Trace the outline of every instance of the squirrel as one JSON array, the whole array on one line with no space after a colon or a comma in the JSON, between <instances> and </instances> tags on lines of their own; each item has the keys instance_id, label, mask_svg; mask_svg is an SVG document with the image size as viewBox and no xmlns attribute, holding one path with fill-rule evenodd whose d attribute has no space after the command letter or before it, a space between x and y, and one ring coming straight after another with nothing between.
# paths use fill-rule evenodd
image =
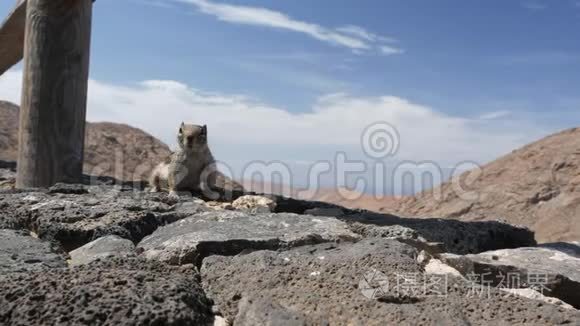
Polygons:
<instances>
[{"instance_id":1,"label":"squirrel","mask_svg":"<svg viewBox=\"0 0 580 326\"><path fill-rule=\"evenodd\" d=\"M177 192L181 190L194 191L200 191L209 198L215 200L216 194L219 198L220 191L229 191L244 192L244 188L239 184L227 177L217 170L216 162L209 148L207 138L207 126L203 125L187 124L182 122L177 135L179 149L166 158L163 162L158 164L153 170L150 178L151 192L159 192L166 184L169 191L169 196L174 198L178 197Z\"/></svg>"}]
</instances>

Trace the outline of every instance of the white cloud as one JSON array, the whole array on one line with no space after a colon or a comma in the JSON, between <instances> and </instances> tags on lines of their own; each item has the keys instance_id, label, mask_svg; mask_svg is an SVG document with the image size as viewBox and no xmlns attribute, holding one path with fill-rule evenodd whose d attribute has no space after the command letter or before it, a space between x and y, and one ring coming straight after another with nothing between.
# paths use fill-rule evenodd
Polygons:
<instances>
[{"instance_id":1,"label":"white cloud","mask_svg":"<svg viewBox=\"0 0 580 326\"><path fill-rule=\"evenodd\" d=\"M294 19L283 13L265 8L219 3L213 2L206 0L173 0L196 6L201 12L213 16L222 21L231 23L266 27L291 31L305 34L313 38L333 45L345 47L350 49L357 53L361 53L364 51L374 51L378 53L386 53L380 49L386 42L394 42L391 38L380 36L370 32L359 26L350 25L337 28L329 28L316 24ZM387 53L388 54L402 53L401 49L397 52Z\"/></svg>"},{"instance_id":2,"label":"white cloud","mask_svg":"<svg viewBox=\"0 0 580 326\"><path fill-rule=\"evenodd\" d=\"M339 33L340 32L347 34L370 41L376 41L378 38L378 36L358 26L351 25L347 25L347 26L340 27L336 29Z\"/></svg>"},{"instance_id":3,"label":"white cloud","mask_svg":"<svg viewBox=\"0 0 580 326\"><path fill-rule=\"evenodd\" d=\"M484 120L494 120L504 118L511 115L511 112L506 110L502 110L500 111L496 111L483 114L479 117L479 119Z\"/></svg>"},{"instance_id":4,"label":"white cloud","mask_svg":"<svg viewBox=\"0 0 580 326\"><path fill-rule=\"evenodd\" d=\"M20 103L21 99L22 79L22 74L20 71L16 71L12 70L7 72L0 76L0 100L4 100L9 101L15 103Z\"/></svg>"},{"instance_id":5,"label":"white cloud","mask_svg":"<svg viewBox=\"0 0 580 326\"><path fill-rule=\"evenodd\" d=\"M353 25L348 25L340 27L335 30L343 33L352 35L366 40L372 42L381 41L394 43L398 41L393 38L381 36L368 31L361 27Z\"/></svg>"},{"instance_id":6,"label":"white cloud","mask_svg":"<svg viewBox=\"0 0 580 326\"><path fill-rule=\"evenodd\" d=\"M182 121L208 124L211 141L219 158L251 161L255 152L262 159L273 160L310 161L322 159L324 155L345 151L351 159L365 159L360 145L361 135L366 127L378 121L385 121L396 127L400 135L400 150L394 159L419 161L430 160L448 166L466 160L481 162L493 159L545 134L541 128L525 121L502 121L501 125L495 120L491 121L484 118L470 119L446 114L429 107L394 96L373 96L363 97L346 94L332 94L320 97L308 113L294 113L244 96L205 92L174 81L149 80L133 85L119 85L91 80L89 84L89 95L87 116L89 121L108 121L125 123L144 129L169 144L174 144L176 126ZM21 71L10 71L0 78L0 98L18 102L21 78Z\"/></svg>"},{"instance_id":7,"label":"white cloud","mask_svg":"<svg viewBox=\"0 0 580 326\"><path fill-rule=\"evenodd\" d=\"M390 46L384 45L379 47L382 54L389 55L400 54L404 53L404 50Z\"/></svg>"}]
</instances>

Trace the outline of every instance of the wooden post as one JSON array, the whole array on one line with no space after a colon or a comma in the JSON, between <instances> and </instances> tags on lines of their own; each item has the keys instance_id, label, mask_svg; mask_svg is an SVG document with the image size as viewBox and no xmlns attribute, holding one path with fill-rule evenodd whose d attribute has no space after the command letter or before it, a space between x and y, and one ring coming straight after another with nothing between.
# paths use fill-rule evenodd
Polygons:
<instances>
[{"instance_id":1,"label":"wooden post","mask_svg":"<svg viewBox=\"0 0 580 326\"><path fill-rule=\"evenodd\" d=\"M19 150L16 188L47 187L57 182L74 183L82 182L82 173L90 45L92 9L92 0L28 0L26 15L24 54L24 70L19 133Z\"/></svg>"}]
</instances>

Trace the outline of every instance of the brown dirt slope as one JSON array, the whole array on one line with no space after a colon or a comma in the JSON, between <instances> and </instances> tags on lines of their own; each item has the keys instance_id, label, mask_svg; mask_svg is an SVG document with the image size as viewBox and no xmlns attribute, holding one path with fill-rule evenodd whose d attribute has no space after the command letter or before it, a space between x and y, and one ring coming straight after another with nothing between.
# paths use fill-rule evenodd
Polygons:
<instances>
[{"instance_id":1,"label":"brown dirt slope","mask_svg":"<svg viewBox=\"0 0 580 326\"><path fill-rule=\"evenodd\" d=\"M555 134L528 145L484 166L479 174L474 171L467 172L452 181L430 191L425 192L417 196L403 199L398 204L396 210L406 215L432 217L443 217L468 221L477 220L506 219L509 223L528 226L536 232L536 239L541 242L580 240L580 127Z\"/></svg>"},{"instance_id":2,"label":"brown dirt slope","mask_svg":"<svg viewBox=\"0 0 580 326\"><path fill-rule=\"evenodd\" d=\"M102 122L100 123L88 123L85 141L85 160L84 171L89 174L115 177L122 180L146 180L153 166L162 160L171 153L169 147L154 137L139 129L122 124ZM11 161L17 161L18 106L11 103L0 101L0 160Z\"/></svg>"},{"instance_id":3,"label":"brown dirt slope","mask_svg":"<svg viewBox=\"0 0 580 326\"><path fill-rule=\"evenodd\" d=\"M8 102L0 101L0 159L8 161L16 161L17 156L18 138L17 132L18 120L18 114L19 110L18 106Z\"/></svg>"}]
</instances>

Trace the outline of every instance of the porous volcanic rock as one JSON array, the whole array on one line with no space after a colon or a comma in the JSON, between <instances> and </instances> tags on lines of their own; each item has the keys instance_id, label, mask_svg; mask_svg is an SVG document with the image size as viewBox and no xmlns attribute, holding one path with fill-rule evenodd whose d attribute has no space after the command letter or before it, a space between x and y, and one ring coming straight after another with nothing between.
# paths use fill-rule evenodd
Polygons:
<instances>
[{"instance_id":1,"label":"porous volcanic rock","mask_svg":"<svg viewBox=\"0 0 580 326\"><path fill-rule=\"evenodd\" d=\"M231 203L234 209L251 213L269 213L274 211L276 206L275 201L267 197L250 195L246 195L238 198Z\"/></svg>"},{"instance_id":2,"label":"porous volcanic rock","mask_svg":"<svg viewBox=\"0 0 580 326\"><path fill-rule=\"evenodd\" d=\"M176 203L165 194L144 192L111 186L96 186L68 185L64 187L55 187L43 190L23 191L19 190L5 191L0 197L0 227L15 229L27 229L35 232L40 238L58 242L68 251L73 250L100 237L108 235L117 235L130 240L136 243L162 225L169 223L207 209L204 205L191 200L181 203Z\"/></svg>"},{"instance_id":3,"label":"porous volcanic rock","mask_svg":"<svg viewBox=\"0 0 580 326\"><path fill-rule=\"evenodd\" d=\"M580 243L579 241L575 241L573 242L563 242L549 243L545 243L538 245L538 247L545 248L547 248L555 250L560 251L568 255L578 258L580 258Z\"/></svg>"},{"instance_id":4,"label":"porous volcanic rock","mask_svg":"<svg viewBox=\"0 0 580 326\"><path fill-rule=\"evenodd\" d=\"M0 229L0 274L4 274L12 272L27 272L51 268L66 267L66 254L60 251L51 243L34 238L30 236L29 232L23 231Z\"/></svg>"},{"instance_id":5,"label":"porous volcanic rock","mask_svg":"<svg viewBox=\"0 0 580 326\"><path fill-rule=\"evenodd\" d=\"M15 171L16 166L15 164L12 166L7 164L5 164L9 162L0 161L0 189L7 188L10 184L14 182L16 177L16 169Z\"/></svg>"},{"instance_id":6,"label":"porous volcanic rock","mask_svg":"<svg viewBox=\"0 0 580 326\"><path fill-rule=\"evenodd\" d=\"M306 211L313 209L335 209L335 212L342 212L342 214L347 214L355 211L340 206L328 203L317 201L310 201L297 199L284 196L276 195L262 195L269 198L270 198L274 201L276 205L274 211L278 213L287 213L306 214Z\"/></svg>"},{"instance_id":7,"label":"porous volcanic rock","mask_svg":"<svg viewBox=\"0 0 580 326\"><path fill-rule=\"evenodd\" d=\"M303 326L308 325L304 317L299 313L287 309L268 297L254 297L256 298L243 297L238 305L238 313L235 319L235 326L254 326L258 325L273 326L281 325L288 326Z\"/></svg>"},{"instance_id":8,"label":"porous volcanic rock","mask_svg":"<svg viewBox=\"0 0 580 326\"><path fill-rule=\"evenodd\" d=\"M501 290L508 293L531 299L538 301L542 301L551 304L555 305L560 306L567 309L575 309L574 307L557 298L545 296L539 291L528 288L521 289L509 288L502 288Z\"/></svg>"},{"instance_id":9,"label":"porous volcanic rock","mask_svg":"<svg viewBox=\"0 0 580 326\"><path fill-rule=\"evenodd\" d=\"M465 222L445 219L425 219L403 218L392 215L364 212L342 215L339 219L352 223L354 228L360 233L366 236L375 236L401 239L418 240L429 243L429 247L438 242L442 247L438 251L460 254L476 253L499 249L524 247L536 245L533 232L524 227L515 226L499 221Z\"/></svg>"},{"instance_id":10,"label":"porous volcanic rock","mask_svg":"<svg viewBox=\"0 0 580 326\"><path fill-rule=\"evenodd\" d=\"M492 289L483 298L475 283L428 265L448 252L462 254L534 245L533 231L493 221L475 223L435 219L419 220L352 210L324 203L303 201L277 196L267 196L276 203L275 213L259 213L225 210L187 194L177 200L164 193L145 193L140 185L135 186L97 177L87 185L58 184L47 189L0 190L0 227L23 230L5 230L0 233L0 266L8 266L0 275L0 324L136 324L201 325L223 321L222 316L238 325L269 324L313 325L328 324L374 325L395 324L407 325L572 324L580 322L578 311ZM573 243L543 246L561 254L576 259L577 249ZM65 251L70 251L71 263L84 265L67 267ZM562 264L575 269L566 259Z\"/></svg>"},{"instance_id":11,"label":"porous volcanic rock","mask_svg":"<svg viewBox=\"0 0 580 326\"><path fill-rule=\"evenodd\" d=\"M279 249L315 243L338 241L356 241L361 237L349 230L347 224L334 218L309 216L290 213L253 214L236 211L216 211L201 213L160 228L142 240L138 246L147 258L159 260L173 264L183 264L192 263L199 264L204 257L214 254L227 255L234 255L244 251L264 249Z\"/></svg>"},{"instance_id":12,"label":"porous volcanic rock","mask_svg":"<svg viewBox=\"0 0 580 326\"><path fill-rule=\"evenodd\" d=\"M533 288L550 297L555 297L575 307L580 309L580 258L576 258L558 250L546 248L520 248L516 249L508 249L486 252L473 255L458 256L450 254L443 254L442 258L445 262L458 270L464 275L474 274L487 275L485 279L495 285L506 280L506 275L511 275L513 281L507 287L526 288Z\"/></svg>"},{"instance_id":13,"label":"porous volcanic rock","mask_svg":"<svg viewBox=\"0 0 580 326\"><path fill-rule=\"evenodd\" d=\"M90 186L58 184L47 191L23 191L19 190L3 191L4 195L0 197L0 227L28 229L38 233L41 238L58 241L68 250L74 249L104 235L115 234L131 240L136 243L145 236L150 234L160 226L210 209L205 202L190 196L183 196L178 204L164 193L146 193L128 187L103 185ZM391 215L352 210L325 203L303 201L279 196L267 196L276 204L274 209L278 213L298 213L312 212L316 215L321 215L319 220L342 220L354 231L364 236L394 237L403 240L420 243L424 242L430 251L448 252L460 254L475 253L498 249L535 245L534 234L525 228L494 221L468 223L454 220L401 218ZM231 214L219 212L224 216Z\"/></svg>"},{"instance_id":14,"label":"porous volcanic rock","mask_svg":"<svg viewBox=\"0 0 580 326\"><path fill-rule=\"evenodd\" d=\"M111 235L102 237L74 250L69 253L70 258L69 263L72 266L88 264L98 259L103 260L110 257L130 257L136 255L135 246L132 241L120 237L115 235Z\"/></svg>"},{"instance_id":15,"label":"porous volcanic rock","mask_svg":"<svg viewBox=\"0 0 580 326\"><path fill-rule=\"evenodd\" d=\"M474 292L472 284L460 278L425 275L421 267L414 258L418 250L394 240L382 239L366 239L354 244L349 243L308 245L284 251L273 251L265 250L232 257L212 256L205 259L201 269L203 286L208 296L214 300L220 312L235 324L244 313L244 299L254 300L255 296L269 298L278 306L277 311L287 311L287 315L304 316L305 324L320 325L449 325L568 324L580 321L580 313L562 308L506 294L493 288L489 290L489 296Z\"/></svg>"},{"instance_id":16,"label":"porous volcanic rock","mask_svg":"<svg viewBox=\"0 0 580 326\"><path fill-rule=\"evenodd\" d=\"M97 262L87 265L70 268L60 268L24 273L0 274L0 325L33 325L37 324L66 325L209 325L213 319L210 302L199 285L199 276L192 267L171 267L163 264L136 259L124 260L111 258L105 262Z\"/></svg>"}]
</instances>

